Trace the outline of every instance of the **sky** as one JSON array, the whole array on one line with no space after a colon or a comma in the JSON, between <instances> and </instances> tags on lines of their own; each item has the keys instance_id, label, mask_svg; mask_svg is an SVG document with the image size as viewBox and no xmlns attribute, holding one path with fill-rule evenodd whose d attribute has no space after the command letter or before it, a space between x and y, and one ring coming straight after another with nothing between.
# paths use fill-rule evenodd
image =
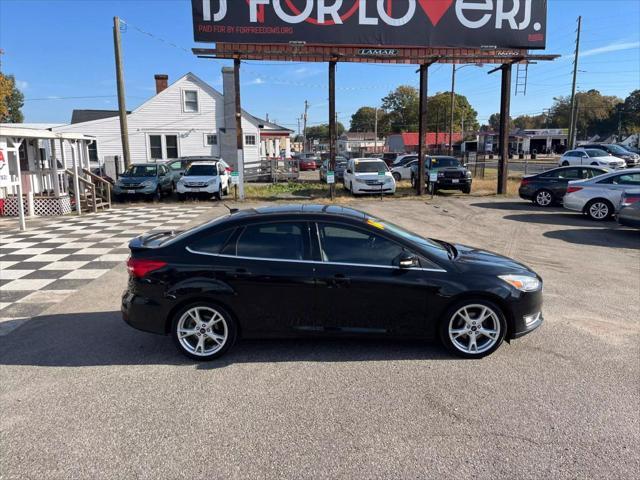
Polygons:
<instances>
[{"instance_id":1,"label":"sky","mask_svg":"<svg viewBox=\"0 0 640 480\"><path fill-rule=\"evenodd\" d=\"M190 0L0 0L0 41L2 72L14 75L25 97L25 122L69 123L73 109L117 109L112 29L114 16L120 16L127 25L122 37L128 109L133 109L155 93L154 73L168 73L170 82L191 71L216 88L221 89L221 67L231 65L230 61L198 59L191 52L190 48L204 46L193 42ZM599 89L603 94L624 97L640 86L640 0L549 0L547 53L564 55L559 60L529 66L527 95L512 95L511 116L539 114L552 105L554 97L570 95L577 17L582 14L583 22L578 90ZM252 61L243 64L241 75L243 108L261 118L268 114L271 120L297 131L305 100L310 102L309 126L328 122L327 64L317 63L281 63ZM339 120L348 126L352 114L361 106L380 106L383 97L400 85L418 85L416 66L338 64L337 77L337 108ZM500 74L488 75L491 66L481 68L469 66L457 72L456 91L466 96L477 111L479 123L486 123L491 114L499 111ZM449 91L451 82L451 65L436 65L430 68L429 93Z\"/></svg>"}]
</instances>

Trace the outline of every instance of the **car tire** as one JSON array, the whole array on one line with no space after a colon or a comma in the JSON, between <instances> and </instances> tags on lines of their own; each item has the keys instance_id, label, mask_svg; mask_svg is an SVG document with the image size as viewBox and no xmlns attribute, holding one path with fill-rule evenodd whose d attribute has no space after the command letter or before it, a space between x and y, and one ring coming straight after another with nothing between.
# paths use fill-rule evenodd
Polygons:
<instances>
[{"instance_id":1,"label":"car tire","mask_svg":"<svg viewBox=\"0 0 640 480\"><path fill-rule=\"evenodd\" d=\"M471 186L467 186L462 189L462 192L465 194L470 194L471 192Z\"/></svg>"},{"instance_id":2,"label":"car tire","mask_svg":"<svg viewBox=\"0 0 640 480\"><path fill-rule=\"evenodd\" d=\"M160 186L158 186L155 192L152 196L152 201L156 202L160 202L162 198L162 191Z\"/></svg>"},{"instance_id":3,"label":"car tire","mask_svg":"<svg viewBox=\"0 0 640 480\"><path fill-rule=\"evenodd\" d=\"M412 173L411 178L411 185L414 190L416 187L416 180L414 175Z\"/></svg>"},{"instance_id":4,"label":"car tire","mask_svg":"<svg viewBox=\"0 0 640 480\"><path fill-rule=\"evenodd\" d=\"M397 172L394 172L392 175L396 182L400 182L402 180L402 176Z\"/></svg>"},{"instance_id":5,"label":"car tire","mask_svg":"<svg viewBox=\"0 0 640 480\"><path fill-rule=\"evenodd\" d=\"M534 199L533 201L536 206L545 208L549 207L554 203L554 197L551 191L544 189L542 189L537 191L534 195Z\"/></svg>"},{"instance_id":6,"label":"car tire","mask_svg":"<svg viewBox=\"0 0 640 480\"><path fill-rule=\"evenodd\" d=\"M220 357L229 351L235 342L238 330L236 321L226 310L217 305L206 302L195 302L179 310L172 319L171 334L177 349L188 358L201 361L210 361Z\"/></svg>"},{"instance_id":7,"label":"car tire","mask_svg":"<svg viewBox=\"0 0 640 480\"><path fill-rule=\"evenodd\" d=\"M590 219L597 221L603 221L607 220L612 217L614 212L614 208L612 204L608 200L604 199L594 199L589 202L585 207L585 212Z\"/></svg>"},{"instance_id":8,"label":"car tire","mask_svg":"<svg viewBox=\"0 0 640 480\"><path fill-rule=\"evenodd\" d=\"M228 184L223 190L222 192L224 196L228 196L229 194L229 189Z\"/></svg>"},{"instance_id":9,"label":"car tire","mask_svg":"<svg viewBox=\"0 0 640 480\"><path fill-rule=\"evenodd\" d=\"M440 323L439 334L442 343L452 354L464 358L475 359L482 358L489 355L498 349L502 343L507 333L507 323L503 312L496 304L488 300L471 298L457 302L450 307L444 315ZM477 332L488 332L478 334Z\"/></svg>"},{"instance_id":10,"label":"car tire","mask_svg":"<svg viewBox=\"0 0 640 480\"><path fill-rule=\"evenodd\" d=\"M565 160L565 161L562 162L561 166L567 167L565 166L570 166L570 163L569 162Z\"/></svg>"},{"instance_id":11,"label":"car tire","mask_svg":"<svg viewBox=\"0 0 640 480\"><path fill-rule=\"evenodd\" d=\"M177 199L180 201L185 201L186 197L186 195L182 193L178 193L177 195Z\"/></svg>"}]
</instances>

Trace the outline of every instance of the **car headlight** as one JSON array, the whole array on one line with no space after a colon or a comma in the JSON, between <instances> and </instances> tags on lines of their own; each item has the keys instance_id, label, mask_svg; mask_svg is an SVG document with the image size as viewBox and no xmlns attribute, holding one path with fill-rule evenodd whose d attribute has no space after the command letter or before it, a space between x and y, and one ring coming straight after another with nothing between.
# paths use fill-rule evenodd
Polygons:
<instances>
[{"instance_id":1,"label":"car headlight","mask_svg":"<svg viewBox=\"0 0 640 480\"><path fill-rule=\"evenodd\" d=\"M466 177L468 178L472 178L472 173L469 171L466 172Z\"/></svg>"},{"instance_id":2,"label":"car headlight","mask_svg":"<svg viewBox=\"0 0 640 480\"><path fill-rule=\"evenodd\" d=\"M517 289L524 292L531 292L540 289L541 285L540 280L536 277L521 275L503 275L498 277L512 286Z\"/></svg>"},{"instance_id":3,"label":"car headlight","mask_svg":"<svg viewBox=\"0 0 640 480\"><path fill-rule=\"evenodd\" d=\"M211 179L207 181L208 186L209 185L214 185L212 184L216 183L216 179Z\"/></svg>"},{"instance_id":4,"label":"car headlight","mask_svg":"<svg viewBox=\"0 0 640 480\"><path fill-rule=\"evenodd\" d=\"M150 180L148 180L141 183L143 184L140 184L144 187L152 187L154 186L154 182Z\"/></svg>"}]
</instances>

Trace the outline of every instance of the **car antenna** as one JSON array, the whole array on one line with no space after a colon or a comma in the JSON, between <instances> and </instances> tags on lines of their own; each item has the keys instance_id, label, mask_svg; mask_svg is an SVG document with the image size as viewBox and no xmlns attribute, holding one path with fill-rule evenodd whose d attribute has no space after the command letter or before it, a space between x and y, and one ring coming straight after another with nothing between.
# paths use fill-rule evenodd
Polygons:
<instances>
[{"instance_id":1,"label":"car antenna","mask_svg":"<svg viewBox=\"0 0 640 480\"><path fill-rule=\"evenodd\" d=\"M232 215L240 211L239 210L238 208L233 208L229 207L226 203L223 202L224 207L228 209L230 214Z\"/></svg>"}]
</instances>

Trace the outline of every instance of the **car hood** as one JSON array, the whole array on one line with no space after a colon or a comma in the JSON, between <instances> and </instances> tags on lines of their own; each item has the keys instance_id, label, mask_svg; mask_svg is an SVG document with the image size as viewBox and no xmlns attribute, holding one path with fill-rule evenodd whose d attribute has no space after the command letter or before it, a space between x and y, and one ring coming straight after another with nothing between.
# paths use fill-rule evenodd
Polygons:
<instances>
[{"instance_id":1,"label":"car hood","mask_svg":"<svg viewBox=\"0 0 640 480\"><path fill-rule=\"evenodd\" d=\"M201 183L205 183L218 177L214 176L184 176L180 178L186 182Z\"/></svg>"},{"instance_id":2,"label":"car hood","mask_svg":"<svg viewBox=\"0 0 640 480\"><path fill-rule=\"evenodd\" d=\"M457 251L457 255L454 261L457 267L464 271L472 272L478 270L485 274L490 273L495 273L495 275L514 274L537 275L534 271L527 266L510 258L488 251L464 245L454 244Z\"/></svg>"},{"instance_id":3,"label":"car hood","mask_svg":"<svg viewBox=\"0 0 640 480\"><path fill-rule=\"evenodd\" d=\"M141 183L145 181L156 181L157 177L142 176L136 177L131 177L127 176L127 177L122 176L117 180L123 184L130 184Z\"/></svg>"}]
</instances>

